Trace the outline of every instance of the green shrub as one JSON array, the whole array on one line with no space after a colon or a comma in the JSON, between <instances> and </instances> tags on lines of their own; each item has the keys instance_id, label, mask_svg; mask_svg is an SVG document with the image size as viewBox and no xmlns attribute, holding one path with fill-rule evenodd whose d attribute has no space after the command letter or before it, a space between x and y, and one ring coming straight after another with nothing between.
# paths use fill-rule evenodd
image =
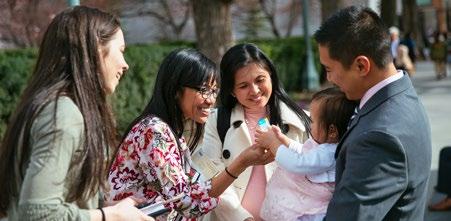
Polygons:
<instances>
[{"instance_id":1,"label":"green shrub","mask_svg":"<svg viewBox=\"0 0 451 221\"><path fill-rule=\"evenodd\" d=\"M281 82L286 91L303 91L303 80L302 76L304 69L304 65L306 53L305 48L304 39L300 37L289 37L291 38L279 39L264 39L245 41L241 42L251 42L256 44L273 62L276 67ZM315 62L316 68L318 71L320 67L319 58L315 42L312 40L313 55Z\"/></svg>"},{"instance_id":2,"label":"green shrub","mask_svg":"<svg viewBox=\"0 0 451 221\"><path fill-rule=\"evenodd\" d=\"M154 80L161 62L166 55L175 48L186 47L195 47L194 43L184 42L167 42L169 43L155 44L131 45L127 47L125 58L130 67L129 71L124 75L112 99L113 107L116 115L120 133L124 132L128 125L143 109L149 100L153 89ZM17 102L21 93L24 88L33 68L37 55L37 49L21 49L19 50L10 50L0 51L0 138L3 136L9 117L16 107ZM256 43L272 60L278 71L281 80L284 86L287 91L297 91L302 90L301 77L302 70L305 54L303 40L302 38L290 38L286 39L279 39L247 41ZM315 59L318 65L318 59ZM315 54L317 58L316 50Z\"/></svg>"},{"instance_id":3,"label":"green shrub","mask_svg":"<svg viewBox=\"0 0 451 221\"><path fill-rule=\"evenodd\" d=\"M14 111L15 107L20 95L26 84L29 76L30 76L37 56L37 50L33 49L23 49L21 50L9 50L0 52L0 138L3 137L10 114Z\"/></svg>"},{"instance_id":4,"label":"green shrub","mask_svg":"<svg viewBox=\"0 0 451 221\"><path fill-rule=\"evenodd\" d=\"M166 56L174 49L182 47L193 47L193 44L181 43L176 45L167 43L169 44L159 45L154 44L150 45L135 45L127 47L125 57L130 69L123 77L113 96L113 106L116 116L120 132L123 132L137 115L142 112L147 103L150 99L153 89L154 82L160 64L164 58Z\"/></svg>"}]
</instances>

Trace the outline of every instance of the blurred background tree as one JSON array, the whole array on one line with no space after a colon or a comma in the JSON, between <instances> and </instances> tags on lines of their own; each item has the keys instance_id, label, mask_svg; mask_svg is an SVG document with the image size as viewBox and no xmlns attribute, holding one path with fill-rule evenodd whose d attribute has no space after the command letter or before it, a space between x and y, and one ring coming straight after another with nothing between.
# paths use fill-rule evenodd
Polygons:
<instances>
[{"instance_id":1,"label":"blurred background tree","mask_svg":"<svg viewBox=\"0 0 451 221\"><path fill-rule=\"evenodd\" d=\"M67 7L66 1L62 0L0 0L0 48L4 45L11 47L17 47L21 48L28 47L35 47L39 45L43 35L48 25L55 15ZM84 0L83 4L108 10L110 1L106 0Z\"/></svg>"},{"instance_id":2,"label":"blurred background tree","mask_svg":"<svg viewBox=\"0 0 451 221\"><path fill-rule=\"evenodd\" d=\"M6 0L0 2L0 25L1 39L17 47L30 47L37 46L42 38L43 32L50 21L54 17L56 13L60 11L66 7L65 2L59 1L50 1L39 3L42 1L36 0Z\"/></svg>"},{"instance_id":3,"label":"blurred background tree","mask_svg":"<svg viewBox=\"0 0 451 221\"><path fill-rule=\"evenodd\" d=\"M189 0L140 0L130 0L126 1L123 1L115 6L116 10L120 17L127 18L140 18L148 16L157 19L157 26L161 34L160 39L165 41L172 40L182 40L182 33L191 15L191 6Z\"/></svg>"},{"instance_id":4,"label":"blurred background tree","mask_svg":"<svg viewBox=\"0 0 451 221\"><path fill-rule=\"evenodd\" d=\"M274 37L278 38L282 37L281 28L278 26L282 26L286 31L283 37L289 37L292 35L293 29L298 23L301 13L301 1L299 0L280 1L276 0L259 0L261 10L264 13L267 20L271 27ZM282 24L278 25L276 19L281 17L286 16L286 22Z\"/></svg>"},{"instance_id":5,"label":"blurred background tree","mask_svg":"<svg viewBox=\"0 0 451 221\"><path fill-rule=\"evenodd\" d=\"M343 0L329 1L331 0L321 0L321 20L323 21L327 19L329 17L335 12L339 9L343 7Z\"/></svg>"},{"instance_id":6,"label":"blurred background tree","mask_svg":"<svg viewBox=\"0 0 451 221\"><path fill-rule=\"evenodd\" d=\"M381 17L385 24L389 27L394 26L398 26L396 11L397 11L397 1L391 0L381 0Z\"/></svg>"},{"instance_id":7,"label":"blurred background tree","mask_svg":"<svg viewBox=\"0 0 451 221\"><path fill-rule=\"evenodd\" d=\"M234 0L191 0L197 40L197 46L201 52L218 64L222 56L228 48L232 46L233 42L232 31L232 24L230 8Z\"/></svg>"}]
</instances>

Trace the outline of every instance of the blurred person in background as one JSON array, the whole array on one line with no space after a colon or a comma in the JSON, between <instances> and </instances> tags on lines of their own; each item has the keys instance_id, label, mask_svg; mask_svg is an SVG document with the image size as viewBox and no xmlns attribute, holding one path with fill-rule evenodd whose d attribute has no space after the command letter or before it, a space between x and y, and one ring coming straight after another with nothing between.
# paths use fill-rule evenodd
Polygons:
<instances>
[{"instance_id":1,"label":"blurred person in background","mask_svg":"<svg viewBox=\"0 0 451 221\"><path fill-rule=\"evenodd\" d=\"M405 37L401 40L400 45L405 45L408 49L408 55L413 65L415 64L417 55L417 50L415 41L413 40L411 36L411 32L407 32L404 36Z\"/></svg>"},{"instance_id":2,"label":"blurred person in background","mask_svg":"<svg viewBox=\"0 0 451 221\"><path fill-rule=\"evenodd\" d=\"M394 62L396 69L404 70L405 71L411 76L414 74L415 74L415 67L408 55L409 51L408 47L404 45L399 45L397 51L397 56L394 60Z\"/></svg>"},{"instance_id":3,"label":"blurred person in background","mask_svg":"<svg viewBox=\"0 0 451 221\"><path fill-rule=\"evenodd\" d=\"M444 79L447 75L447 68L446 66L448 49L447 48L446 35L443 33L438 32L435 36L434 41L431 46L431 58L434 62L435 71L437 80Z\"/></svg>"},{"instance_id":4,"label":"blurred person in background","mask_svg":"<svg viewBox=\"0 0 451 221\"><path fill-rule=\"evenodd\" d=\"M399 34L399 30L397 27L393 26L389 28L390 38L390 48L393 59L396 59L398 51L399 50L397 50L400 43Z\"/></svg>"}]
</instances>

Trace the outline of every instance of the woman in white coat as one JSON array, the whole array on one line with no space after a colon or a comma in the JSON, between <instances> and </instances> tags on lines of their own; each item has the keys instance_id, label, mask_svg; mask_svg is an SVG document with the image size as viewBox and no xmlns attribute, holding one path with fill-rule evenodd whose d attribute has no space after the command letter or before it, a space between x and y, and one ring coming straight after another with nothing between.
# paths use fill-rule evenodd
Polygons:
<instances>
[{"instance_id":1,"label":"woman in white coat","mask_svg":"<svg viewBox=\"0 0 451 221\"><path fill-rule=\"evenodd\" d=\"M220 64L221 74L221 84L219 96L221 109L230 113L230 124L222 144L217 128L218 112L212 113L207 121L202 146L197 154L212 163L209 168L203 164L206 174L214 175L214 171L220 171L225 168L245 149L254 144L254 136L258 120L263 117L267 117L271 124L280 126L285 134L292 139L302 142L306 140L310 121L308 115L292 101L280 86L275 67L266 55L256 46L252 44L240 44L233 47L226 52ZM271 163L264 166L251 166L238 176L234 182L221 196L219 205L210 215L211 220L231 221L244 220L260 220L259 212L265 193L265 187L275 168L275 164Z\"/></svg>"}]
</instances>

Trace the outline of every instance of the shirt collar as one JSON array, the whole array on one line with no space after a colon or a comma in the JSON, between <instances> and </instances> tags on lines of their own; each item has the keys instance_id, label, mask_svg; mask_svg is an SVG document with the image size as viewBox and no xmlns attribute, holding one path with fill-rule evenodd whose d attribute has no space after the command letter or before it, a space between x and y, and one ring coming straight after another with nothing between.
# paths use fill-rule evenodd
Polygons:
<instances>
[{"instance_id":1,"label":"shirt collar","mask_svg":"<svg viewBox=\"0 0 451 221\"><path fill-rule=\"evenodd\" d=\"M371 97L375 94L381 89L387 85L403 77L403 72L402 70L398 70L396 74L389 77L381 81L375 85L365 92L365 93L361 100L359 105L359 109L363 109L362 108Z\"/></svg>"}]
</instances>

